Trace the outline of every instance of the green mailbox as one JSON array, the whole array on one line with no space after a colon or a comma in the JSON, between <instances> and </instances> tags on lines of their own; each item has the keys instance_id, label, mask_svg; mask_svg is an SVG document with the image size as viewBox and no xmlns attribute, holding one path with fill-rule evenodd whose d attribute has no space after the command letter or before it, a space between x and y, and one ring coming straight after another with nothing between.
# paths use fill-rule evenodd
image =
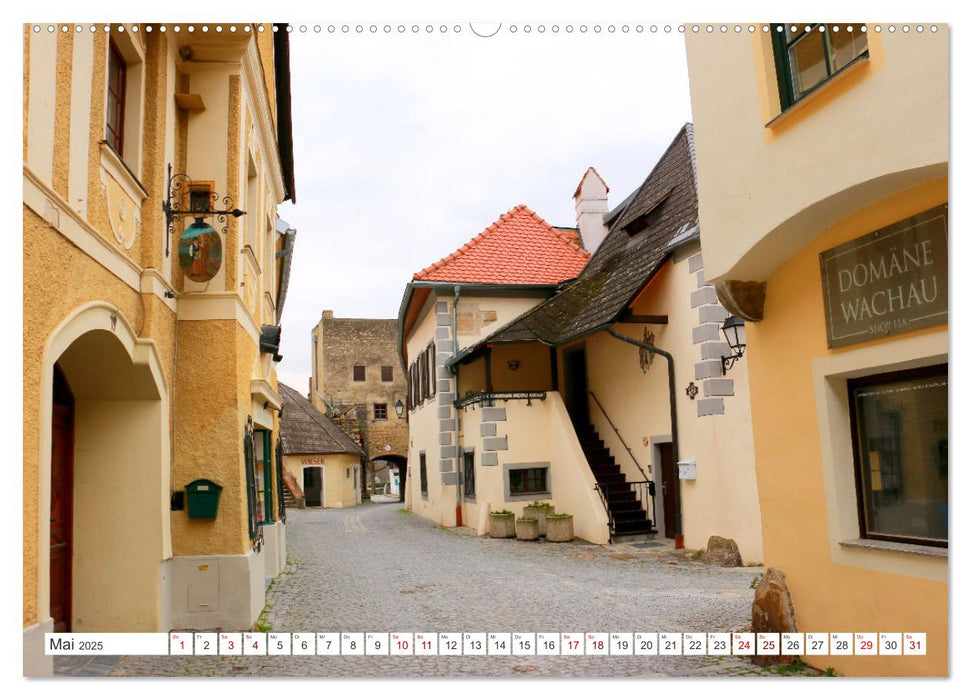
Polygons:
<instances>
[{"instance_id":1,"label":"green mailbox","mask_svg":"<svg viewBox=\"0 0 971 700\"><path fill-rule=\"evenodd\" d=\"M222 487L214 482L206 479L198 479L185 486L188 505L188 517L193 518L216 518L219 500Z\"/></svg>"}]
</instances>

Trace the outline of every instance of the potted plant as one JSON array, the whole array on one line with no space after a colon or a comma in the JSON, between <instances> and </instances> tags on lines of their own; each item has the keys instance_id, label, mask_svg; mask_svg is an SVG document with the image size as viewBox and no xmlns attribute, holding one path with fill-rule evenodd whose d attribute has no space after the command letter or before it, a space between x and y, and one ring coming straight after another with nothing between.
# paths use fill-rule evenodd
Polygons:
<instances>
[{"instance_id":1,"label":"potted plant","mask_svg":"<svg viewBox=\"0 0 971 700\"><path fill-rule=\"evenodd\" d=\"M535 501L524 507L523 517L538 519L539 535L545 537L547 530L547 516L553 512L554 508L552 504Z\"/></svg>"},{"instance_id":2,"label":"potted plant","mask_svg":"<svg viewBox=\"0 0 971 700\"><path fill-rule=\"evenodd\" d=\"M492 511L490 514L490 519L489 536L495 538L510 538L516 536L514 512L506 510Z\"/></svg>"},{"instance_id":3,"label":"potted plant","mask_svg":"<svg viewBox=\"0 0 971 700\"><path fill-rule=\"evenodd\" d=\"M515 520L515 535L518 540L531 541L538 540L540 535L538 519L533 517L522 517Z\"/></svg>"},{"instance_id":4,"label":"potted plant","mask_svg":"<svg viewBox=\"0 0 971 700\"><path fill-rule=\"evenodd\" d=\"M546 538L548 542L568 542L574 540L574 529L573 518L572 514L554 513L547 516L547 529Z\"/></svg>"}]
</instances>

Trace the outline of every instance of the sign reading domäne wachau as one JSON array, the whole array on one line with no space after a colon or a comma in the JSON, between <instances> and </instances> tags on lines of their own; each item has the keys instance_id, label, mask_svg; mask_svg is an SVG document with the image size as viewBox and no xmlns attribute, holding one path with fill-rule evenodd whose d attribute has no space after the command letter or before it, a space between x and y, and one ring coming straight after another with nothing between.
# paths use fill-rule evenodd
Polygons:
<instances>
[{"instance_id":1,"label":"sign reading dom\u00e4ne wachau","mask_svg":"<svg viewBox=\"0 0 971 700\"><path fill-rule=\"evenodd\" d=\"M821 253L820 260L828 346L836 348L945 323L947 319L947 205L942 205Z\"/></svg>"}]
</instances>

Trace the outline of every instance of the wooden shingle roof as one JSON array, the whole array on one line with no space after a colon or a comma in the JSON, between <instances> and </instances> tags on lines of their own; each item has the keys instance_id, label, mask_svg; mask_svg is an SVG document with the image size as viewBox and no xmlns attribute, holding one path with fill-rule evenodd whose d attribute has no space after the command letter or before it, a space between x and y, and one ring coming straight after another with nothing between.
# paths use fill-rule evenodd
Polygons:
<instances>
[{"instance_id":1,"label":"wooden shingle roof","mask_svg":"<svg viewBox=\"0 0 971 700\"><path fill-rule=\"evenodd\" d=\"M304 397L294 389L280 382L278 387L282 400L282 409L280 419L280 438L284 455L303 454L350 454L364 456L362 448L341 431L334 423L320 412Z\"/></svg>"}]
</instances>

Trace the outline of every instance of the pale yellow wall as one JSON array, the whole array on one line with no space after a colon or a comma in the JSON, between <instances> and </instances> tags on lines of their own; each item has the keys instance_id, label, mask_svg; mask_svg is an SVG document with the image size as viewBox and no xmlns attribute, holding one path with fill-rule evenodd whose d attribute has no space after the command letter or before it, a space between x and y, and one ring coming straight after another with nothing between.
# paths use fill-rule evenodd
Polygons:
<instances>
[{"instance_id":1,"label":"pale yellow wall","mask_svg":"<svg viewBox=\"0 0 971 700\"><path fill-rule=\"evenodd\" d=\"M934 336L947 326L899 335L834 351L827 348L818 253L947 201L947 180L941 180L866 208L826 231L786 263L768 281L765 320L748 328L754 433L761 500L766 565L780 568L787 576L800 629L917 630L927 633L928 655L904 657L834 657L806 660L855 675L915 675L947 673L948 590L947 559L911 554L861 551L848 558L839 543L848 526L853 531L852 515L835 521L827 514L839 507L834 479L852 479L852 448L848 440L837 444L821 440L820 405L813 368L823 361L871 351L870 367L860 366L852 374L858 376L892 369L897 347L909 347L917 338ZM824 479L825 462L835 462L833 480ZM940 359L922 360L915 350L903 355L929 364ZM780 410L779 386L785 386L785 410ZM946 335L936 352L947 354Z\"/></svg>"},{"instance_id":2,"label":"pale yellow wall","mask_svg":"<svg viewBox=\"0 0 971 700\"><path fill-rule=\"evenodd\" d=\"M460 350L476 343L535 306L543 300L544 296L529 296L525 294L520 297L492 296L474 291L462 292L459 302L459 313L477 314L481 321L476 323L471 327L459 327L458 336ZM495 313L496 321L485 322L484 317L487 312Z\"/></svg>"},{"instance_id":3,"label":"pale yellow wall","mask_svg":"<svg viewBox=\"0 0 971 700\"><path fill-rule=\"evenodd\" d=\"M355 468L360 468L360 459L352 455L330 455L326 460L324 474L326 493L325 507L346 508L357 505L356 496Z\"/></svg>"},{"instance_id":4,"label":"pale yellow wall","mask_svg":"<svg viewBox=\"0 0 971 700\"><path fill-rule=\"evenodd\" d=\"M442 487L440 473L440 446L438 440L438 393L409 413L409 441L407 490L409 498L408 505L416 513L441 524L454 523L455 514L454 487ZM435 336L436 320L435 308L436 297L432 292L419 320L406 340L407 362L409 366ZM423 498L420 487L420 453L423 449L426 453L428 494Z\"/></svg>"},{"instance_id":5,"label":"pale yellow wall","mask_svg":"<svg viewBox=\"0 0 971 700\"><path fill-rule=\"evenodd\" d=\"M703 380L695 380L695 363L702 362L699 345L692 343L692 329L698 325L699 309L690 307L690 295L697 287L697 273L689 271L688 255L679 255L665 263L651 283L632 307L634 314L668 315L668 324L653 324L648 327L655 335L654 345L675 357L675 394L678 413L679 459L697 461L697 479L680 479L682 527L687 549L703 549L712 534L735 539L746 564L762 561L761 524L754 460L747 361L737 362L725 377L733 381L734 396L724 397L725 414L698 416L697 400L703 399ZM638 348L600 332L586 341L589 389L596 395L641 467L661 493L661 469L654 461L653 437L671 435L670 406L667 360L657 354L647 372L641 371ZM590 401L590 419L629 481L640 481L645 479L595 402ZM617 332L642 341L644 325L616 324ZM700 390L695 402L686 397L685 389L692 380ZM660 500L655 522L664 520Z\"/></svg>"},{"instance_id":6,"label":"pale yellow wall","mask_svg":"<svg viewBox=\"0 0 971 700\"><path fill-rule=\"evenodd\" d=\"M686 42L699 181L701 232L708 278L765 279L788 258L809 243L818 231L853 213L862 203L871 204L901 189L945 175L948 149L948 28L941 24L937 32L875 32L869 24L870 59L822 88L767 127L778 110L777 86L768 36L716 36L686 33Z\"/></svg>"}]
</instances>

